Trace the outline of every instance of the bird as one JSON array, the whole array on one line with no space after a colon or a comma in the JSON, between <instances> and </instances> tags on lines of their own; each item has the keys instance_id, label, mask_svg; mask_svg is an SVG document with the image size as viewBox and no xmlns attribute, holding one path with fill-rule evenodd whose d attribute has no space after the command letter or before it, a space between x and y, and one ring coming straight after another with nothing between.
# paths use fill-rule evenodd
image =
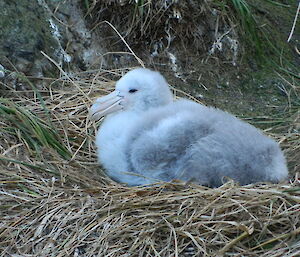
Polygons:
<instances>
[{"instance_id":1,"label":"bird","mask_svg":"<svg viewBox=\"0 0 300 257\"><path fill-rule=\"evenodd\" d=\"M130 186L145 186L160 182L182 181L186 183L192 183L213 188L221 186L230 179L241 185L252 184L258 182L268 182L277 183L287 178L288 171L285 157L278 143L273 139L266 135L259 129L225 111L194 102L188 99L175 100L166 79L159 72L144 68L136 68L128 72L117 81L113 93L97 98L89 110L89 116L92 121L98 121L105 117L96 133L95 143L97 150L98 160L110 178L117 182Z\"/></svg>"}]
</instances>

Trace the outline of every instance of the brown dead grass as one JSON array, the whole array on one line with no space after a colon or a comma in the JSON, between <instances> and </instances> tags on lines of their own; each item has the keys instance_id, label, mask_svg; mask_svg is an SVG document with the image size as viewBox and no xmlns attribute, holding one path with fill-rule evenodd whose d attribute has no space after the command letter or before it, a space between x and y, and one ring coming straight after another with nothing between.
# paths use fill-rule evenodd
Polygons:
<instances>
[{"instance_id":1,"label":"brown dead grass","mask_svg":"<svg viewBox=\"0 0 300 257\"><path fill-rule=\"evenodd\" d=\"M195 185L187 185L180 183L170 183L158 184L151 187L125 187L114 182L104 176L97 163L93 144L95 128L87 119L87 109L95 96L105 94L112 89L115 79L119 78L125 70L101 70L70 75L64 74L57 80L46 78L32 80L38 87L47 108L51 119L63 143L73 155L70 160L63 159L56 151L49 147L44 147L40 153L33 152L22 138L10 134L7 130L12 124L1 118L0 161L0 256L234 256L300 256L300 183L298 178L280 185L264 184L251 185L242 187L230 182L219 188L211 189ZM9 99L47 121L47 116L34 90L15 90L10 83L1 85L6 89L1 93L9 95ZM299 148L299 133L291 131L286 135L273 135L283 142L289 154L289 158L296 158Z\"/></svg>"}]
</instances>

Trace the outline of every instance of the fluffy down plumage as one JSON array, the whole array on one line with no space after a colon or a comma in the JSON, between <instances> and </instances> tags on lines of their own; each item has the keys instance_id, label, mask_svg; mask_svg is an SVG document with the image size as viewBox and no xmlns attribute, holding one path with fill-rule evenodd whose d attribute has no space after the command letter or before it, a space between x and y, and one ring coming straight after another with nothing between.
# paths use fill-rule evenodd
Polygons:
<instances>
[{"instance_id":1,"label":"fluffy down plumage","mask_svg":"<svg viewBox=\"0 0 300 257\"><path fill-rule=\"evenodd\" d=\"M172 94L166 81L160 73L145 69L136 69L129 72L117 82L115 91L107 96L98 98L92 107L90 113L91 119L97 120L107 115L99 129L96 139L99 160L111 178L119 182L132 186L149 184L159 181L169 181L176 179L214 187L221 186L225 178L230 178L238 182L242 185L257 182L278 182L286 178L288 174L285 158L277 142L265 135L258 129L228 113L215 108L204 106L188 100L173 101Z\"/></svg>"}]
</instances>

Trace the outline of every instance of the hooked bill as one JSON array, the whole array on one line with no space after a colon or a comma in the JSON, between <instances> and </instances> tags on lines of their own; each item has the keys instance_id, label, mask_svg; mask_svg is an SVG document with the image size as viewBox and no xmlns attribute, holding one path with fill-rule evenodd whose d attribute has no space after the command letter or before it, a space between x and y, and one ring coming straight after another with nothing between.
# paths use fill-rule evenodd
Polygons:
<instances>
[{"instance_id":1,"label":"hooked bill","mask_svg":"<svg viewBox=\"0 0 300 257\"><path fill-rule=\"evenodd\" d=\"M94 121L98 120L104 116L108 115L109 114L122 109L121 100L122 102L123 97L119 96L119 91L113 91L111 94L98 98L94 104L92 106L89 113L89 118Z\"/></svg>"}]
</instances>

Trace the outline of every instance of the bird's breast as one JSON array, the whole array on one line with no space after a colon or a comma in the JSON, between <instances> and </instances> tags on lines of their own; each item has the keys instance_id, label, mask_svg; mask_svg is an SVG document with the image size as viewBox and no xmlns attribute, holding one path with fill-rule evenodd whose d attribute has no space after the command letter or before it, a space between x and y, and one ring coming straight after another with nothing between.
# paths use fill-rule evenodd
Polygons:
<instances>
[{"instance_id":1,"label":"bird's breast","mask_svg":"<svg viewBox=\"0 0 300 257\"><path fill-rule=\"evenodd\" d=\"M105 134L105 137L112 139L116 138L125 137L129 130L134 126L136 126L136 120L137 120L139 116L137 113L133 112L121 112L107 116L99 129L99 133Z\"/></svg>"},{"instance_id":2,"label":"bird's breast","mask_svg":"<svg viewBox=\"0 0 300 257\"><path fill-rule=\"evenodd\" d=\"M115 170L121 170L125 171L127 168L126 150L128 138L130 134L131 129L136 125L136 120L138 119L138 115L134 113L126 112L121 112L107 116L99 129L96 136L96 144L98 152L98 157L101 163L103 163L106 169L114 171Z\"/></svg>"}]
</instances>

